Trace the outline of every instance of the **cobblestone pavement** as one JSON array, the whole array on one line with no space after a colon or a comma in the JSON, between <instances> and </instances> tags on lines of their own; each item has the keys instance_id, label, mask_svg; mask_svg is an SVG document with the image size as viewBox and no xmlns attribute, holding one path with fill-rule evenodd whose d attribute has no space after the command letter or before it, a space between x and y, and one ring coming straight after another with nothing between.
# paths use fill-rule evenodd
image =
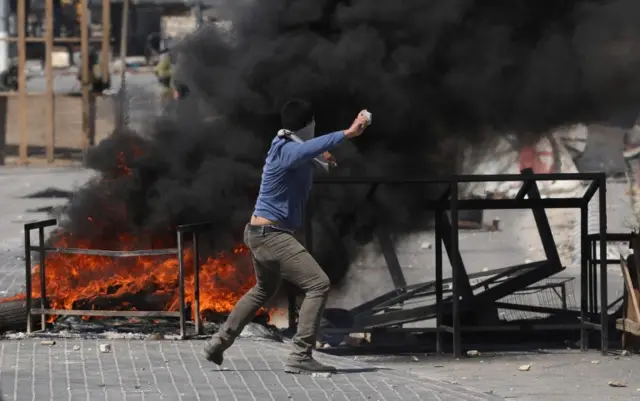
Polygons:
<instances>
[{"instance_id":1,"label":"cobblestone pavement","mask_svg":"<svg viewBox=\"0 0 640 401\"><path fill-rule=\"evenodd\" d=\"M340 369L340 373L325 377L285 374L282 366L288 350L287 344L245 340L240 340L228 351L222 370L199 357L202 341L138 341L110 340L111 352L101 354L97 340L60 340L54 345L42 345L39 339L0 341L0 380L5 401L86 400L166 400L170 401L231 400L275 401L286 400L397 400L441 401L460 400L502 400L496 396L473 391L455 385L381 369L344 358L319 356L326 363L332 363Z\"/></svg>"}]
</instances>

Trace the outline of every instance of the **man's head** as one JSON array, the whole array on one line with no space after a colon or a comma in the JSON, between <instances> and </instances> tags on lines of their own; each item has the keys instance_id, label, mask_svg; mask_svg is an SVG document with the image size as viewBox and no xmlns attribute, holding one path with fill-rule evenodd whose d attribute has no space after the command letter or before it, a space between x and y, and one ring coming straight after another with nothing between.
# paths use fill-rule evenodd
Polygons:
<instances>
[{"instance_id":1,"label":"man's head","mask_svg":"<svg viewBox=\"0 0 640 401\"><path fill-rule=\"evenodd\" d=\"M285 103L281 110L281 117L282 127L287 130L294 132L303 140L308 140L313 138L315 134L314 112L311 104L307 101L299 99L292 99Z\"/></svg>"}]
</instances>

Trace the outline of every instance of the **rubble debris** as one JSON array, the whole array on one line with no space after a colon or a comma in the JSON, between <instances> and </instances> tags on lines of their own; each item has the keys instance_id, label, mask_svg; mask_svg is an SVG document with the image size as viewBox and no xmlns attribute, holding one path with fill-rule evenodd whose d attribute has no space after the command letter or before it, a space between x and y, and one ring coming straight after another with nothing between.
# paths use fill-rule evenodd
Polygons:
<instances>
[{"instance_id":1,"label":"rubble debris","mask_svg":"<svg viewBox=\"0 0 640 401\"><path fill-rule=\"evenodd\" d=\"M415 356L412 356L411 360L414 362L419 362L419 358Z\"/></svg>"},{"instance_id":2,"label":"rubble debris","mask_svg":"<svg viewBox=\"0 0 640 401\"><path fill-rule=\"evenodd\" d=\"M80 350L81 347L78 345L74 345L73 348L74 351L76 351Z\"/></svg>"},{"instance_id":3,"label":"rubble debris","mask_svg":"<svg viewBox=\"0 0 640 401\"><path fill-rule=\"evenodd\" d=\"M356 336L355 334L351 335L345 336L343 342L347 345L353 347L360 347L365 346L369 343L368 342L366 338L362 336Z\"/></svg>"},{"instance_id":4,"label":"rubble debris","mask_svg":"<svg viewBox=\"0 0 640 401\"><path fill-rule=\"evenodd\" d=\"M475 357L480 355L480 352L476 350L470 350L467 352L467 356L470 357Z\"/></svg>"},{"instance_id":5,"label":"rubble debris","mask_svg":"<svg viewBox=\"0 0 640 401\"><path fill-rule=\"evenodd\" d=\"M598 364L601 362L597 360L593 360L592 359L591 364Z\"/></svg>"},{"instance_id":6,"label":"rubble debris","mask_svg":"<svg viewBox=\"0 0 640 401\"><path fill-rule=\"evenodd\" d=\"M99 351L102 353L110 353L111 351L111 345L109 344L100 344L99 347Z\"/></svg>"},{"instance_id":7,"label":"rubble debris","mask_svg":"<svg viewBox=\"0 0 640 401\"><path fill-rule=\"evenodd\" d=\"M531 365L529 364L524 364L526 365L522 365L517 369L520 371L529 371L531 367Z\"/></svg>"},{"instance_id":8,"label":"rubble debris","mask_svg":"<svg viewBox=\"0 0 640 401\"><path fill-rule=\"evenodd\" d=\"M621 352L621 356L626 356L624 357L631 356L631 353L627 350L622 350Z\"/></svg>"},{"instance_id":9,"label":"rubble debris","mask_svg":"<svg viewBox=\"0 0 640 401\"><path fill-rule=\"evenodd\" d=\"M157 341L162 340L165 338L163 334L161 333L154 333L150 335L148 339L151 341Z\"/></svg>"},{"instance_id":10,"label":"rubble debris","mask_svg":"<svg viewBox=\"0 0 640 401\"><path fill-rule=\"evenodd\" d=\"M56 341L52 340L44 340L39 343L42 345L51 346L56 344Z\"/></svg>"},{"instance_id":11,"label":"rubble debris","mask_svg":"<svg viewBox=\"0 0 640 401\"><path fill-rule=\"evenodd\" d=\"M627 387L627 385L626 384L619 381L609 381L608 384L609 387L613 387L620 388Z\"/></svg>"},{"instance_id":12,"label":"rubble debris","mask_svg":"<svg viewBox=\"0 0 640 401\"><path fill-rule=\"evenodd\" d=\"M281 342L283 341L282 333L279 332L277 328L259 323L255 322L250 322L243 330L240 334L239 338L248 338Z\"/></svg>"}]
</instances>

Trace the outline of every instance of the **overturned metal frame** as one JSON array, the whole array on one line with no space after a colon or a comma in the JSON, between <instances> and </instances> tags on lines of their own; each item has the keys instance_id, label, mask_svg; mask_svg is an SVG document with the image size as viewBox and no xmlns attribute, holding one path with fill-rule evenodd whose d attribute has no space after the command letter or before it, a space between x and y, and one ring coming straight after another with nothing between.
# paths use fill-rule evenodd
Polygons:
<instances>
[{"instance_id":1,"label":"overturned metal frame","mask_svg":"<svg viewBox=\"0 0 640 401\"><path fill-rule=\"evenodd\" d=\"M213 223L201 223L177 226L177 248L150 250L122 251L72 248L58 248L45 246L45 239L44 228L57 226L57 219L51 219L25 224L24 228L25 262L26 283L25 288L26 295L27 331L30 335L33 331L32 319L33 315L41 315L41 326L44 331L46 327L46 316L55 315L128 317L174 317L180 319L180 336L182 340L186 338L187 305L185 304L184 255L185 236L191 234L192 238L194 278L194 295L193 310L196 335L202 335L203 329L200 314L200 301L199 278L200 268L198 242L199 234L211 227ZM126 311L49 309L46 294L46 252L62 254L73 254L119 258L151 256L164 256L173 255L177 257L179 262L178 273L179 311ZM40 297L40 308L32 308L32 265L31 254L34 250L39 253ZM31 245L31 234L33 230L38 230L38 246Z\"/></svg>"},{"instance_id":2,"label":"overturned metal frame","mask_svg":"<svg viewBox=\"0 0 640 401\"><path fill-rule=\"evenodd\" d=\"M373 195L380 184L405 185L442 185L446 187L439 198L425 203L424 208L435 211L436 228L435 261L436 273L435 282L410 286L402 286L391 292L368 302L352 310L357 322L351 330L331 329L326 332L361 332L381 328L391 331L426 332L436 332L436 349L441 354L444 349L442 333L450 333L453 337L453 353L456 358L462 355L461 333L477 331L510 331L523 329L544 330L581 330L581 349L588 349L587 330L600 330L601 352L606 353L608 349L608 317L606 308L601 308L599 324L587 320L589 289L597 284L592 279L596 266L593 260L589 271L588 211L590 199L599 191L598 205L600 218L599 238L601 254L606 254L606 178L604 173L546 174L534 174L530 168L519 174L483 175L461 175L437 178L339 177L321 177L315 184L330 185L372 185L369 194ZM578 323L530 325L461 326L461 313L466 310L473 310L474 305L490 304L498 308L517 309L525 307L497 301L505 296L528 287L563 270L545 210L549 208L572 208L581 210L581 282L580 319ZM460 254L458 239L458 210L532 209L547 260L511 267L472 287ZM523 182L514 199L459 199L458 184L476 182ZM591 182L584 194L579 197L542 199L537 185L537 181L586 181ZM398 305L424 291L427 287L435 287L435 304L400 310L393 310L375 315L376 311L392 305ZM445 300L443 293L443 273L442 244L446 249L452 269L451 286L452 295ZM606 260L600 262L600 291L602 303L608 304ZM402 329L401 324L425 320L433 317L436 321L436 328ZM546 313L558 311L556 309L532 306L526 306L527 310ZM451 313L452 319L451 326L443 324L444 313ZM290 305L290 322L295 322L295 308ZM306 230L306 246L311 248L310 230ZM505 281L488 288L502 277L509 277ZM474 295L474 290L484 286L486 290ZM311 211L307 215L307 227L310 227ZM357 318L365 316L367 322ZM391 271L393 277L399 272Z\"/></svg>"},{"instance_id":3,"label":"overturned metal frame","mask_svg":"<svg viewBox=\"0 0 640 401\"><path fill-rule=\"evenodd\" d=\"M600 307L600 312L606 312L624 300L624 294L609 303L606 298L601 299L599 304L598 295L598 265L620 265L620 258L609 259L606 250L608 243L627 243L631 248L631 241L637 234L629 232L630 233L606 233L603 241L599 234L588 234L586 238L586 249L582 248L587 260L586 265L586 269L582 272L588 276L588 285L586 289L581 289L581 292L585 292L587 296L581 298L581 312L586 311L586 315L581 315L581 319L588 319L597 314ZM587 333L583 330L581 333L581 339L586 339ZM600 245L600 256L598 256L598 245ZM602 246L602 242L604 242L604 252ZM583 346L582 350L587 350ZM584 235L581 239L585 240Z\"/></svg>"}]
</instances>

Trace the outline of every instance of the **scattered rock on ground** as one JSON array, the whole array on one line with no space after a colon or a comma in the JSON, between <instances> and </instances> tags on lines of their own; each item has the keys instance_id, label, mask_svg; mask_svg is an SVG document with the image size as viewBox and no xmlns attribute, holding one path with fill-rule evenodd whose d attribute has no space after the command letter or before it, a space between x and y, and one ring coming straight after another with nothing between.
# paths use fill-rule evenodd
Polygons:
<instances>
[{"instance_id":1,"label":"scattered rock on ground","mask_svg":"<svg viewBox=\"0 0 640 401\"><path fill-rule=\"evenodd\" d=\"M253 322L251 322L244 328L239 337L244 338L255 338L280 342L284 341L281 333L273 326L267 326Z\"/></svg>"}]
</instances>

